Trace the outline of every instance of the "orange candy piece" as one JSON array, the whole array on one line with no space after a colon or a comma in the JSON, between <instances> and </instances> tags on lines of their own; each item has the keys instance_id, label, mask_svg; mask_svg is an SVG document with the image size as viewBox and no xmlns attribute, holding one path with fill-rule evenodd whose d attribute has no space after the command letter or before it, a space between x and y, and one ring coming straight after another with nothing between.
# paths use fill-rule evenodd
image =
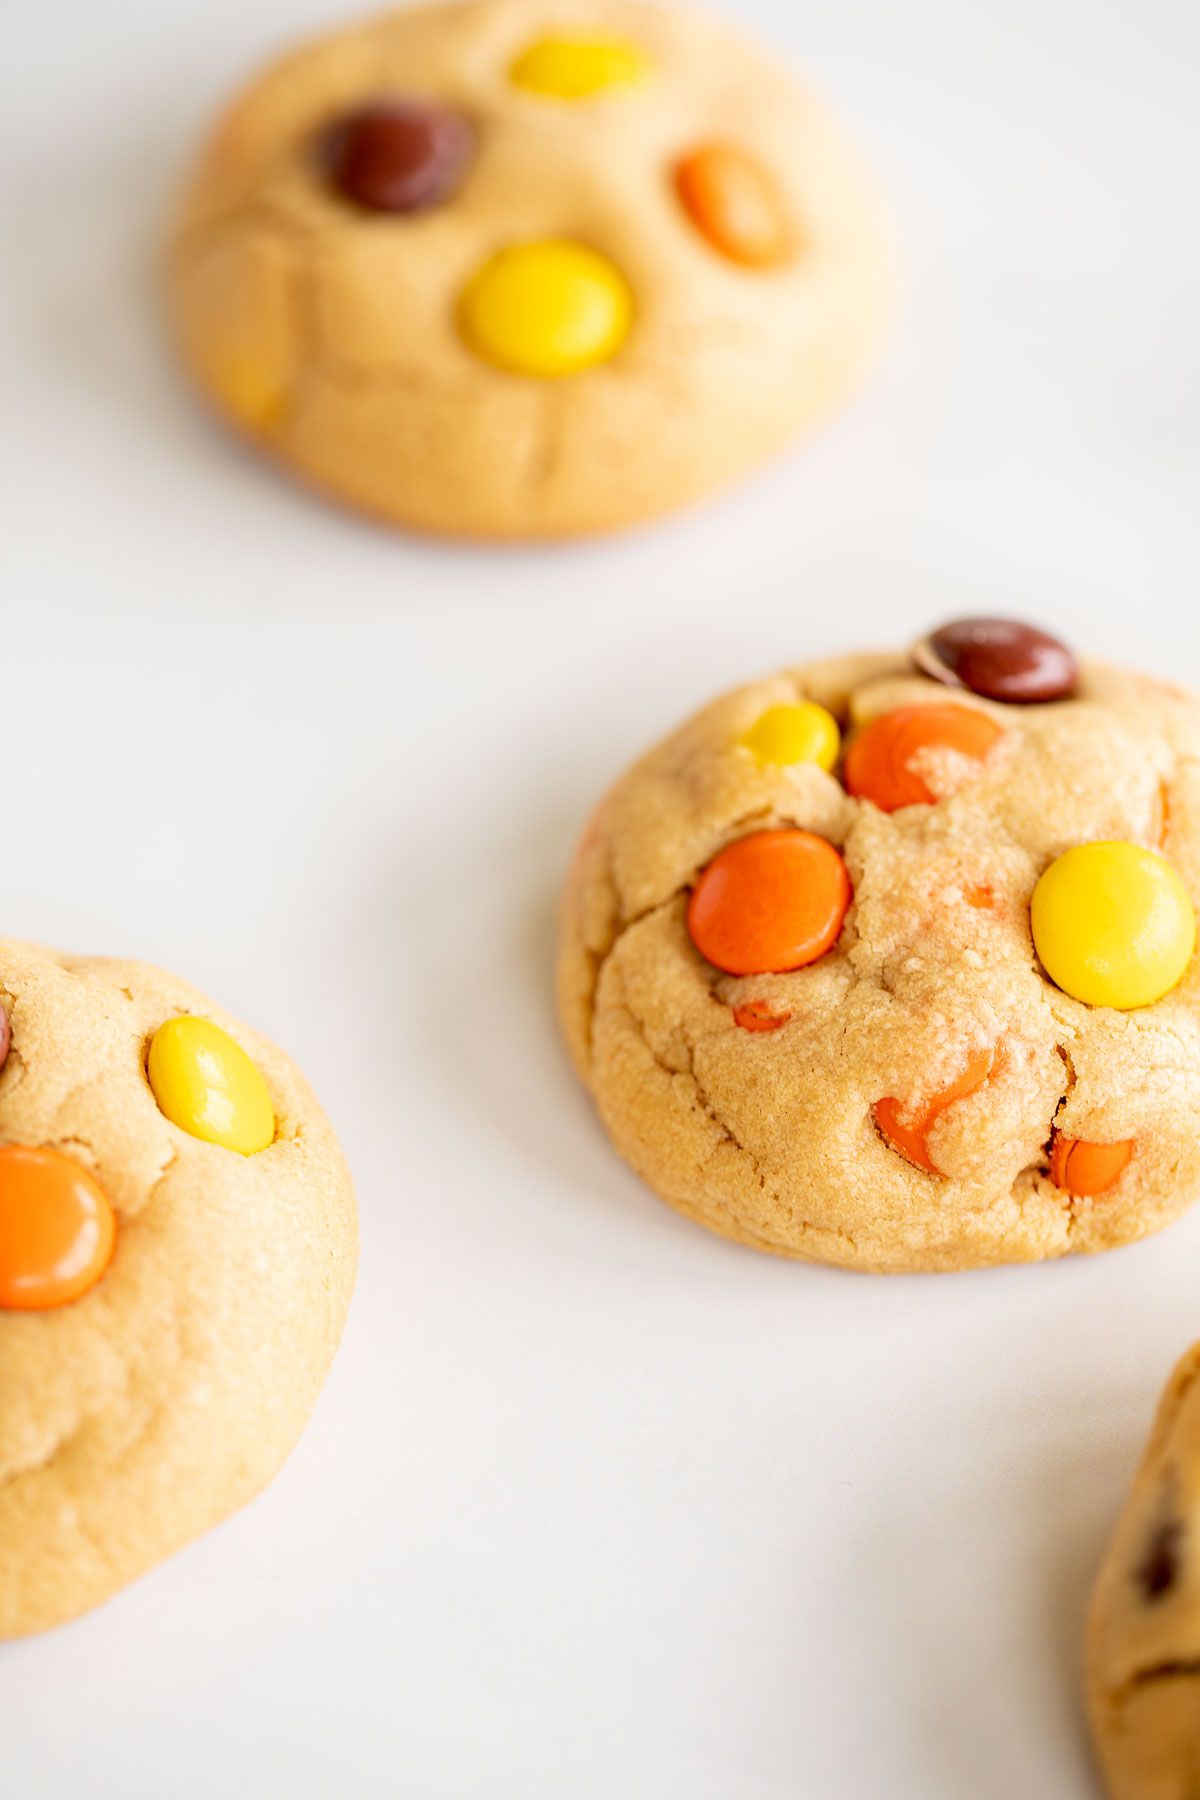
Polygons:
<instances>
[{"instance_id":1,"label":"orange candy piece","mask_svg":"<svg viewBox=\"0 0 1200 1800\"><path fill-rule=\"evenodd\" d=\"M776 266L790 258L793 236L777 186L763 165L747 152L729 143L712 142L700 145L679 161L675 170L675 186L679 198L694 225L718 253L742 266L757 268Z\"/></svg>"},{"instance_id":2,"label":"orange candy piece","mask_svg":"<svg viewBox=\"0 0 1200 1800\"><path fill-rule=\"evenodd\" d=\"M0 1148L0 1309L43 1310L61 1306L81 1296L99 1280L111 1258L115 1243L115 1217L105 1194L91 1175L77 1163L53 1149L7 1145Z\"/></svg>"},{"instance_id":3,"label":"orange candy piece","mask_svg":"<svg viewBox=\"0 0 1200 1800\"><path fill-rule=\"evenodd\" d=\"M769 1032L779 1029L789 1021L792 1015L790 1011L774 1012L769 1002L764 1000L753 1000L733 1006L732 1013L734 1023L740 1028L757 1033Z\"/></svg>"},{"instance_id":4,"label":"orange candy piece","mask_svg":"<svg viewBox=\"0 0 1200 1800\"><path fill-rule=\"evenodd\" d=\"M688 928L696 948L710 963L732 975L750 975L790 971L814 962L835 944L853 893L842 856L828 841L804 830L787 829L760 832L734 841L718 854L700 875L686 911Z\"/></svg>"},{"instance_id":5,"label":"orange candy piece","mask_svg":"<svg viewBox=\"0 0 1200 1800\"><path fill-rule=\"evenodd\" d=\"M1075 1197L1088 1197L1103 1194L1113 1187L1132 1158L1136 1140L1126 1140L1109 1143L1098 1143L1068 1137L1055 1130L1052 1135L1050 1155L1050 1178L1057 1188Z\"/></svg>"},{"instance_id":6,"label":"orange candy piece","mask_svg":"<svg viewBox=\"0 0 1200 1800\"><path fill-rule=\"evenodd\" d=\"M900 707L873 720L853 741L845 757L844 776L847 791L889 813L909 805L936 803L937 796L912 764L920 752L928 750L946 750L981 763L1003 735L1001 727L980 710L954 704Z\"/></svg>"},{"instance_id":7,"label":"orange candy piece","mask_svg":"<svg viewBox=\"0 0 1200 1800\"><path fill-rule=\"evenodd\" d=\"M942 1114L957 1102L977 1092L988 1079L994 1064L994 1051L973 1049L962 1072L940 1093L927 1100L919 1111L914 1111L897 1099L890 1097L879 1100L872 1109L875 1123L892 1148L920 1169L933 1174L943 1173L932 1160L928 1145L928 1135Z\"/></svg>"}]
</instances>

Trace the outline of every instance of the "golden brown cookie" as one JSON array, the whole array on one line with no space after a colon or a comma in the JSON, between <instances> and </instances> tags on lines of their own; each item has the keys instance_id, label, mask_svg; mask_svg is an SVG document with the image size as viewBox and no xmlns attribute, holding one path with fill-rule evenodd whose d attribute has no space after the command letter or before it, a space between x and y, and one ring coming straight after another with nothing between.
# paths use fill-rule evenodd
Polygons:
<instances>
[{"instance_id":1,"label":"golden brown cookie","mask_svg":"<svg viewBox=\"0 0 1200 1800\"><path fill-rule=\"evenodd\" d=\"M233 1022L180 979L138 963L72 957L1 942L0 1117L0 1639L52 1627L94 1606L252 1498L277 1472L302 1431L338 1344L354 1280L358 1233L351 1181L331 1128L292 1062L268 1042Z\"/></svg>"},{"instance_id":2,"label":"golden brown cookie","mask_svg":"<svg viewBox=\"0 0 1200 1800\"><path fill-rule=\"evenodd\" d=\"M1111 1800L1189 1800L1200 1791L1200 1384L1200 1347L1198 1343L1180 1360L1164 1392L1147 1449L1100 1574L1092 1600L1087 1639L1087 1675L1093 1729Z\"/></svg>"},{"instance_id":3,"label":"golden brown cookie","mask_svg":"<svg viewBox=\"0 0 1200 1800\"><path fill-rule=\"evenodd\" d=\"M464 0L393 14L296 52L258 78L219 122L181 205L168 257L170 304L186 364L220 411L289 469L351 504L388 520L441 532L497 537L553 537L620 527L687 503L739 475L838 403L872 352L890 280L876 206L855 156L813 98L775 64L705 15L635 0Z\"/></svg>"},{"instance_id":4,"label":"golden brown cookie","mask_svg":"<svg viewBox=\"0 0 1200 1800\"><path fill-rule=\"evenodd\" d=\"M789 670L718 698L640 761L601 803L579 847L566 892L559 970L560 1007L572 1054L617 1148L663 1198L720 1233L785 1254L877 1270L949 1269L1104 1249L1141 1237L1176 1218L1200 1190L1200 980L1194 960L1194 897L1200 890L1200 702L1133 673L1076 662L1054 639L1006 621L955 621L908 655L859 656Z\"/></svg>"}]
</instances>

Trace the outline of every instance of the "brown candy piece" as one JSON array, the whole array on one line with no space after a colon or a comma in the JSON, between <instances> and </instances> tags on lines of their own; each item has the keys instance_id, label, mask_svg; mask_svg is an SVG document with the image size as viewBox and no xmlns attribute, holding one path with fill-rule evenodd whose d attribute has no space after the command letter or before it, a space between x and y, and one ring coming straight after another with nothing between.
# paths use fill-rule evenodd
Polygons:
<instances>
[{"instance_id":1,"label":"brown candy piece","mask_svg":"<svg viewBox=\"0 0 1200 1800\"><path fill-rule=\"evenodd\" d=\"M7 1059L11 1043L11 1029L9 1019L6 1012L0 1007L0 1069L2 1069Z\"/></svg>"},{"instance_id":2,"label":"brown candy piece","mask_svg":"<svg viewBox=\"0 0 1200 1800\"><path fill-rule=\"evenodd\" d=\"M1011 704L1042 703L1070 698L1078 682L1078 664L1072 651L1060 641L1034 627L1015 620L995 618L967 618L944 624L919 643L911 653L916 666L924 673L946 685L963 687L985 699Z\"/></svg>"},{"instance_id":3,"label":"brown candy piece","mask_svg":"<svg viewBox=\"0 0 1200 1800\"><path fill-rule=\"evenodd\" d=\"M1182 1559L1183 1527L1179 1521L1169 1517L1162 1520L1155 1529L1136 1572L1139 1584L1147 1601L1154 1601L1170 1590L1177 1580Z\"/></svg>"},{"instance_id":4,"label":"brown candy piece","mask_svg":"<svg viewBox=\"0 0 1200 1800\"><path fill-rule=\"evenodd\" d=\"M367 210L404 214L420 212L445 203L456 194L474 154L475 134L471 123L459 113L425 100L392 99L373 101L339 121L325 138L324 149L329 176L342 197Z\"/></svg>"}]
</instances>

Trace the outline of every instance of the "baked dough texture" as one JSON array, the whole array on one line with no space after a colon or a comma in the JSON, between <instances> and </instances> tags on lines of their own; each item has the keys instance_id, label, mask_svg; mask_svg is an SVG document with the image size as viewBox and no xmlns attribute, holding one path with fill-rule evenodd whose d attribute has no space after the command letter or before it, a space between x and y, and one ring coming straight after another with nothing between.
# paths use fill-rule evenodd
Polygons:
<instances>
[{"instance_id":1,"label":"baked dough texture","mask_svg":"<svg viewBox=\"0 0 1200 1800\"><path fill-rule=\"evenodd\" d=\"M1177 1366L1162 1397L1148 1447L1098 1579L1091 1606L1087 1639L1087 1668L1090 1711L1096 1743L1111 1800L1189 1800L1200 1791L1200 1382L1200 1344L1193 1345Z\"/></svg>"},{"instance_id":2,"label":"baked dough texture","mask_svg":"<svg viewBox=\"0 0 1200 1800\"><path fill-rule=\"evenodd\" d=\"M358 1227L350 1178L331 1128L292 1062L264 1039L235 1023L182 980L139 963L67 956L0 941L0 999L12 1023L12 1047L0 1078L0 1141L56 1148L95 1175L117 1214L116 1256L96 1286L76 1302L45 1312L0 1311L0 1640L53 1627L91 1608L254 1497L278 1471L303 1429L338 1344L355 1276ZM245 1157L181 1131L160 1112L144 1072L149 1039L165 1019L198 1013L226 1029L252 1056L267 1082L277 1115L276 1141L259 1154Z\"/></svg>"},{"instance_id":3,"label":"baked dough texture","mask_svg":"<svg viewBox=\"0 0 1200 1800\"><path fill-rule=\"evenodd\" d=\"M664 1199L714 1230L767 1251L872 1270L945 1270L1111 1249L1172 1222L1200 1190L1200 976L1194 960L1166 998L1130 1013L1082 1004L1050 983L1032 947L1029 900L1040 874L1057 855L1083 841L1125 839L1163 853L1195 899L1200 892L1200 705L1193 697L1136 674L1085 664L1077 698L1038 706L999 705L925 679L904 656L865 655L788 670L718 698L636 764L598 807L574 860L565 900L558 975L561 1013L572 1055L618 1150ZM685 909L699 872L731 840L777 826L807 828L842 849L854 897L834 949L795 973L731 977L704 961L689 936ZM925 772L944 797L889 813L848 795L837 775L814 764L762 764L739 741L769 706L808 699L828 707L847 732L897 707L949 700L985 711L1004 728L994 754L965 781L953 760ZM948 1089L976 1052L995 1053L986 1083L940 1114L928 1136L938 1173L914 1166L877 1129L873 1108L885 1096L914 1109ZM1134 1140L1133 1156L1109 1192L1074 1198L1049 1178L1050 1131L1101 1145ZM789 1017L779 1030L742 1029L733 1008L753 1003Z\"/></svg>"},{"instance_id":4,"label":"baked dough texture","mask_svg":"<svg viewBox=\"0 0 1200 1800\"><path fill-rule=\"evenodd\" d=\"M293 472L371 515L431 531L494 538L556 537L618 528L693 501L769 455L840 400L872 356L891 284L890 255L873 192L855 153L810 94L737 35L703 14L629 0L471 0L399 12L299 50L258 78L221 119L182 201L168 251L169 302L181 351L197 383L224 415ZM612 361L552 380L505 373L471 351L459 330L459 301L470 280L492 255L513 244L565 237L608 256L633 290L633 328ZM393 95L456 107L476 126L477 153L457 197L421 212L400 216L356 209L333 188L319 152L323 133L357 107ZM720 255L686 217L670 174L685 151L714 139L744 147L773 176L795 228L796 253L777 269L744 268ZM569 102L521 89L509 71L531 42L576 33L627 38L649 59L647 80Z\"/></svg>"}]
</instances>

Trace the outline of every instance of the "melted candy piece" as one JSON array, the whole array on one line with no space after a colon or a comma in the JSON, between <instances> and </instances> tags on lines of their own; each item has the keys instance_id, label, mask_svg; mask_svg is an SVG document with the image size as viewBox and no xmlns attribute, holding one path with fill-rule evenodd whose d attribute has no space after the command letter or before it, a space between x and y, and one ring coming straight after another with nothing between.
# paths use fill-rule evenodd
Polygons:
<instances>
[{"instance_id":1,"label":"melted candy piece","mask_svg":"<svg viewBox=\"0 0 1200 1800\"><path fill-rule=\"evenodd\" d=\"M732 1010L733 1021L738 1027L753 1033L773 1032L783 1027L792 1018L790 1011L775 1012L767 1000L754 1000L736 1005Z\"/></svg>"},{"instance_id":2,"label":"melted candy piece","mask_svg":"<svg viewBox=\"0 0 1200 1800\"><path fill-rule=\"evenodd\" d=\"M982 764L1004 732L986 713L965 706L942 704L900 707L873 720L854 739L845 758L845 784L850 795L869 801L886 813L917 804L934 804L939 796L927 782L920 765L930 753L950 753L969 764Z\"/></svg>"},{"instance_id":3,"label":"melted candy piece","mask_svg":"<svg viewBox=\"0 0 1200 1800\"><path fill-rule=\"evenodd\" d=\"M929 1134L943 1113L955 1103L972 1095L982 1087L991 1073L995 1058L992 1050L973 1050L963 1070L945 1089L926 1102L916 1111L892 1096L878 1100L873 1109L874 1122L892 1148L925 1172L939 1175L945 1173L933 1162L928 1143Z\"/></svg>"},{"instance_id":4,"label":"melted candy piece","mask_svg":"<svg viewBox=\"0 0 1200 1800\"><path fill-rule=\"evenodd\" d=\"M1066 1137L1055 1129L1052 1139L1050 1157L1050 1178L1057 1188L1075 1197L1089 1197L1107 1193L1116 1183L1133 1156L1135 1140L1100 1143Z\"/></svg>"}]
</instances>

